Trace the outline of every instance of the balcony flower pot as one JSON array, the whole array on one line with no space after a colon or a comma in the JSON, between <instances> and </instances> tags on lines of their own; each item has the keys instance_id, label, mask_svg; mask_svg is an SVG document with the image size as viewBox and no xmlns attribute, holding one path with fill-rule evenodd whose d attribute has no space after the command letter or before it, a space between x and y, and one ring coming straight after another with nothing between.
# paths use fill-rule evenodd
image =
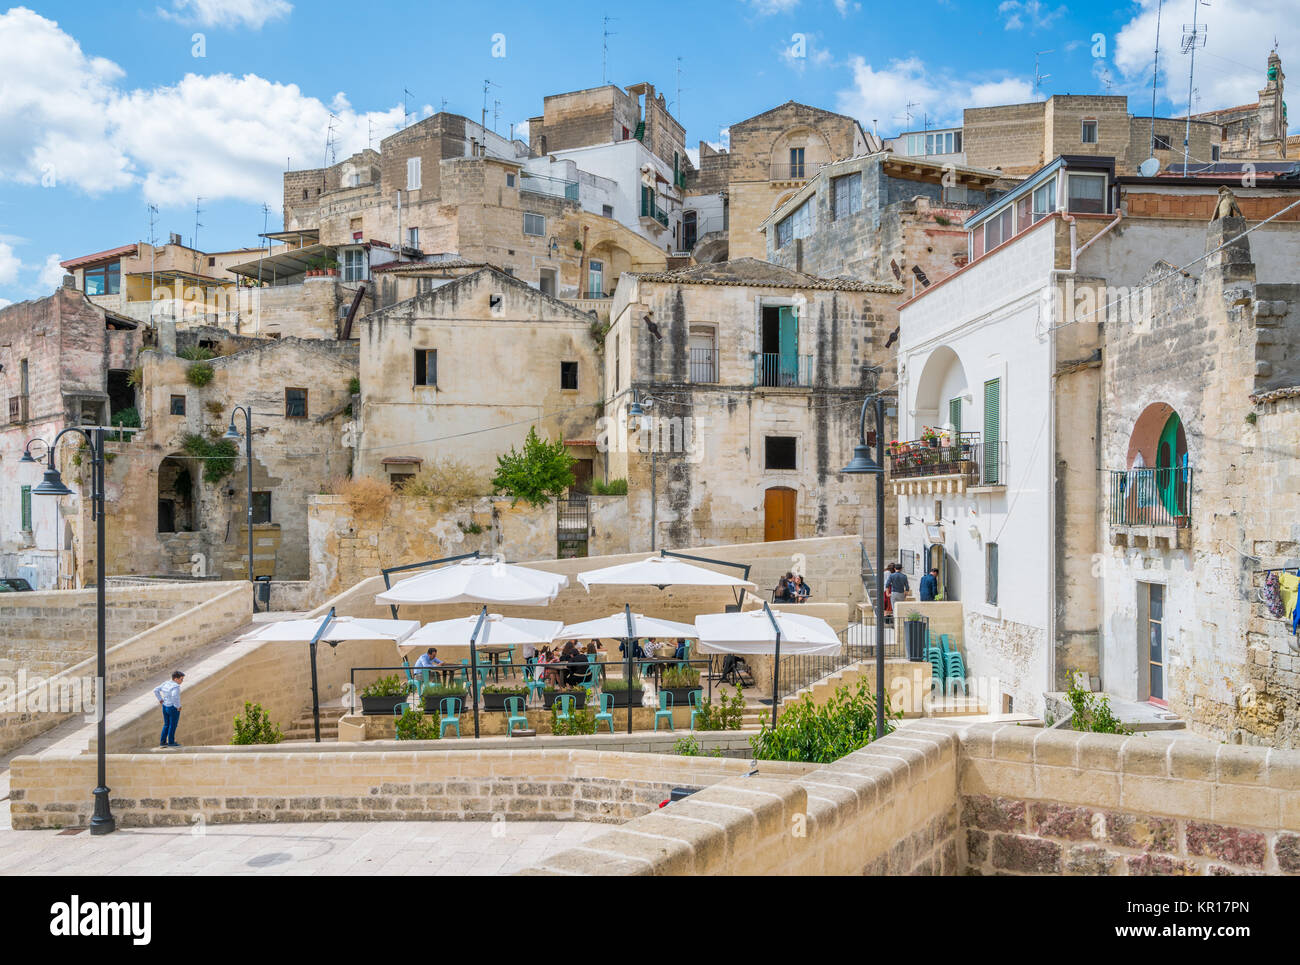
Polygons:
<instances>
[{"instance_id":1,"label":"balcony flower pot","mask_svg":"<svg viewBox=\"0 0 1300 965\"><path fill-rule=\"evenodd\" d=\"M543 691L544 708L549 711L558 697L565 694L571 695L575 698L574 705L575 709L584 709L587 694L585 689L567 689L565 690L549 690ZM618 706L616 699L615 706Z\"/></svg>"}]
</instances>

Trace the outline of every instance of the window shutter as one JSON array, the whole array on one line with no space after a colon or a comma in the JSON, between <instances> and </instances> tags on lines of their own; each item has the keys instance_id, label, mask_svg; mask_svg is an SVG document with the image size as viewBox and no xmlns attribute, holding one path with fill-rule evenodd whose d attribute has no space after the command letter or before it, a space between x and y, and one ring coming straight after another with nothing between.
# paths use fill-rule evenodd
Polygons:
<instances>
[{"instance_id":1,"label":"window shutter","mask_svg":"<svg viewBox=\"0 0 1300 965\"><path fill-rule=\"evenodd\" d=\"M953 436L959 436L961 432L961 402L960 398L954 398L949 401L949 421L952 427ZM959 440L954 439L954 443Z\"/></svg>"},{"instance_id":2,"label":"window shutter","mask_svg":"<svg viewBox=\"0 0 1300 965\"><path fill-rule=\"evenodd\" d=\"M983 432L984 454L983 482L988 485L996 485L1000 483L999 470L1000 417L1001 413L1000 396L1000 378L984 382L984 428Z\"/></svg>"}]
</instances>

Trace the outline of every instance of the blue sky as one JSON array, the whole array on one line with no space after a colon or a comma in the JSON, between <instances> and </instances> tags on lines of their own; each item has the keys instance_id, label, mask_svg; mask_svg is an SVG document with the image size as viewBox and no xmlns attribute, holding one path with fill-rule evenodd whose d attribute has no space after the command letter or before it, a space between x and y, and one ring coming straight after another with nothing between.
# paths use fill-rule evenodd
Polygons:
<instances>
[{"instance_id":1,"label":"blue sky","mask_svg":"<svg viewBox=\"0 0 1300 965\"><path fill-rule=\"evenodd\" d=\"M792 99L851 114L886 137L910 126L959 122L962 107L1033 100L1035 53L1041 52L1042 93L1127 93L1134 113L1149 113L1156 0L1129 3L931 0L884 4L858 0L662 0L654 5L578 0L567 2L294 3L289 0L174 0L106 5L78 0L0 9L0 226L0 304L46 294L58 281L58 260L149 237L149 202L159 204L158 236L195 234L195 196L202 196L198 247L211 250L256 244L267 203L271 228L279 227L279 176L285 168L320 165L333 111L338 158L392 133L404 120L403 89L412 119L444 107L478 118L488 78L489 124L499 101L499 132L541 112L543 95L601 84L602 17L609 16L608 79L620 86L648 80L664 93L687 130L688 143L724 141L725 125ZM1254 101L1273 37L1300 84L1300 33L1292 0L1215 0L1197 15L1210 26L1207 45L1197 58L1196 111ZM1187 102L1187 58L1178 51L1179 36L1196 0L1164 4L1159 114L1180 113Z\"/></svg>"}]
</instances>

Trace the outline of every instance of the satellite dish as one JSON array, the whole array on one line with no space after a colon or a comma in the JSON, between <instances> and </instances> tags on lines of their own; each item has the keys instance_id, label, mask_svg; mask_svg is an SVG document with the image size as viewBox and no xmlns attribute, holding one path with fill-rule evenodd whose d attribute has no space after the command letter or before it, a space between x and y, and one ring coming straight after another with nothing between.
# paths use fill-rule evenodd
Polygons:
<instances>
[{"instance_id":1,"label":"satellite dish","mask_svg":"<svg viewBox=\"0 0 1300 965\"><path fill-rule=\"evenodd\" d=\"M1149 178L1154 176L1160 171L1160 160L1155 157L1150 157L1139 166L1139 172L1141 176Z\"/></svg>"}]
</instances>

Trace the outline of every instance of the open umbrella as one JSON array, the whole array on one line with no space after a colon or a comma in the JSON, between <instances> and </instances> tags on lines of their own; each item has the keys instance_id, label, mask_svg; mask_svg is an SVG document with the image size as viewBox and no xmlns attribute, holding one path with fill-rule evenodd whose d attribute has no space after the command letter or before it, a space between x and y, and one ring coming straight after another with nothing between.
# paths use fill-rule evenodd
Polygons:
<instances>
[{"instance_id":1,"label":"open umbrella","mask_svg":"<svg viewBox=\"0 0 1300 965\"><path fill-rule=\"evenodd\" d=\"M817 617L772 610L765 601L762 609L720 614L701 614L694 619L702 652L741 654L773 654L773 725L776 725L779 702L779 663L784 646L788 655L835 655L841 652L842 644L834 629L825 621Z\"/></svg>"},{"instance_id":2,"label":"open umbrella","mask_svg":"<svg viewBox=\"0 0 1300 965\"><path fill-rule=\"evenodd\" d=\"M592 585L651 586L663 589L670 585L688 585L739 588L741 601L746 590L757 586L746 578L736 577L687 562L688 560L738 568L748 577L749 565L677 554L662 550L660 556L648 557L642 560L580 573L577 580L589 591ZM625 641L626 670L627 680L631 683L634 646L632 642L640 634L629 604L625 604L622 625L622 635ZM632 709L629 705L627 731L632 733Z\"/></svg>"},{"instance_id":3,"label":"open umbrella","mask_svg":"<svg viewBox=\"0 0 1300 965\"><path fill-rule=\"evenodd\" d=\"M617 612L608 616L575 624L566 625L555 634L557 639L588 639L621 638L627 631L626 614ZM699 636L694 625L635 614L631 614L639 636L658 638L682 638L695 639Z\"/></svg>"},{"instance_id":4,"label":"open umbrella","mask_svg":"<svg viewBox=\"0 0 1300 965\"><path fill-rule=\"evenodd\" d=\"M494 558L469 558L445 565L399 582L375 597L377 603L420 605L471 602L484 603L469 637L472 699L476 739L479 735L479 697L477 644L489 619L487 604L548 605L568 582L567 576L508 563Z\"/></svg>"},{"instance_id":5,"label":"open umbrella","mask_svg":"<svg viewBox=\"0 0 1300 965\"><path fill-rule=\"evenodd\" d=\"M323 620L305 619L279 621L266 624L240 638L240 642L270 642L309 643L310 651L315 741L320 742L319 701L317 670L317 643L323 641L333 645L346 640L374 641L391 639L400 645L420 627L418 621L344 617L335 617L335 609L331 608Z\"/></svg>"},{"instance_id":6,"label":"open umbrella","mask_svg":"<svg viewBox=\"0 0 1300 965\"><path fill-rule=\"evenodd\" d=\"M558 636L562 625L561 621L540 620L506 617L499 614L488 614L486 620L480 621L480 614L426 624L398 645L404 653L436 645L457 646L468 646L477 628L478 636L474 639L477 646L530 644L536 646L547 646Z\"/></svg>"}]
</instances>

